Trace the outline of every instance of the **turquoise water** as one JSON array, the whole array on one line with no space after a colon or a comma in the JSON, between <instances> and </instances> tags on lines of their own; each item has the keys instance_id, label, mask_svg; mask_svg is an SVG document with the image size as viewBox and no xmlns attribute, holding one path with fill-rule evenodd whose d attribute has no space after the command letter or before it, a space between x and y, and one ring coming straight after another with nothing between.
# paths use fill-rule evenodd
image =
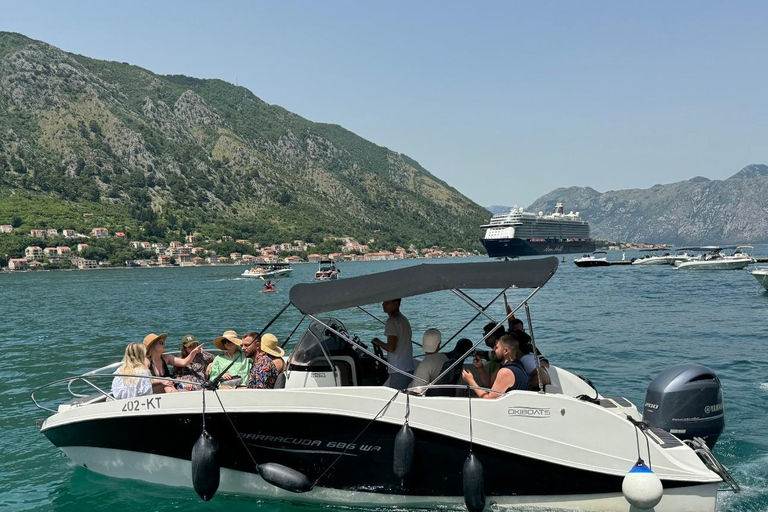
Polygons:
<instances>
[{"instance_id":1,"label":"turquoise water","mask_svg":"<svg viewBox=\"0 0 768 512\"><path fill-rule=\"evenodd\" d=\"M258 502L249 498L218 495L210 503L202 503L193 491L105 478L73 465L39 433L33 421L46 415L28 400L31 389L59 378L80 373L119 360L128 341L141 340L147 332L169 332L169 349L174 349L183 334L194 333L202 340L211 340L225 330L259 330L286 302L291 284L311 281L316 265L297 265L294 275L277 283L278 293L261 294L262 281L238 278L244 267L145 269L80 272L49 272L0 275L0 302L3 306L3 320L0 324L0 428L0 510L111 511L219 510L238 511L309 510L284 503ZM554 277L530 303L537 343L554 363L589 377L602 393L622 395L642 406L647 385L664 368L686 361L698 362L712 368L723 381L727 427L714 452L730 469L743 488L742 495L722 494L719 511L768 511L768 333L768 295L746 271L685 272L666 267L619 266L588 269L575 268L570 255ZM458 329L475 313L449 292L404 300L402 309L412 322L415 339L428 327L439 327L445 335ZM379 325L361 312L338 314L349 330L366 339L381 334ZM342 264L343 278L422 262L382 262ZM291 309L270 330L284 340L302 316ZM485 322L478 320L465 333L476 340ZM492 295L488 292L471 292L481 302ZM513 291L510 302L524 298L524 291ZM768 246L757 247L757 255L768 255ZM382 318L379 304L369 309ZM501 304L491 313L501 317Z\"/></svg>"}]
</instances>

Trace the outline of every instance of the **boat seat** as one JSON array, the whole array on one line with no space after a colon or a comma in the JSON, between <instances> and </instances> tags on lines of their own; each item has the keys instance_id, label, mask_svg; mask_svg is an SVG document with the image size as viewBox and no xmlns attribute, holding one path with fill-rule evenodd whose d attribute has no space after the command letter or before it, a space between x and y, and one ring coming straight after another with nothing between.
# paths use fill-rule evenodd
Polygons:
<instances>
[{"instance_id":1,"label":"boat seat","mask_svg":"<svg viewBox=\"0 0 768 512\"><path fill-rule=\"evenodd\" d=\"M354 370L354 360L347 356L334 356L331 358L339 373L340 386L357 386L357 381L356 373Z\"/></svg>"},{"instance_id":2,"label":"boat seat","mask_svg":"<svg viewBox=\"0 0 768 512\"><path fill-rule=\"evenodd\" d=\"M453 369L442 377L442 378L435 382L436 385L441 385L456 384L461 375L463 368L463 364L457 364ZM427 396L445 396L456 397L456 388L434 388L432 389L428 389L425 394ZM456 363L456 359L450 359L445 362L441 369L441 373L447 370L452 364Z\"/></svg>"},{"instance_id":3,"label":"boat seat","mask_svg":"<svg viewBox=\"0 0 768 512\"><path fill-rule=\"evenodd\" d=\"M286 376L285 372L281 372L278 376L275 382L274 388L272 389L281 389L285 388L286 382Z\"/></svg>"}]
</instances>

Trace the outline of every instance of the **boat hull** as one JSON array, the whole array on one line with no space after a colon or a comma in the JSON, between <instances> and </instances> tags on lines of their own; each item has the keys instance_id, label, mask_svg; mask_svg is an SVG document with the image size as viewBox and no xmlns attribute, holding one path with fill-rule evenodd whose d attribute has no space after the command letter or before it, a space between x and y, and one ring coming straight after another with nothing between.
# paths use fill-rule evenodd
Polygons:
<instances>
[{"instance_id":1,"label":"boat hull","mask_svg":"<svg viewBox=\"0 0 768 512\"><path fill-rule=\"evenodd\" d=\"M720 259L716 260L691 261L679 263L675 268L689 270L736 270L745 268L752 263L752 259L736 259L732 260L724 259Z\"/></svg>"},{"instance_id":2,"label":"boat hull","mask_svg":"<svg viewBox=\"0 0 768 512\"><path fill-rule=\"evenodd\" d=\"M606 260L597 259L599 260L575 260L574 263L579 267L599 267L610 266L610 263Z\"/></svg>"},{"instance_id":3,"label":"boat hull","mask_svg":"<svg viewBox=\"0 0 768 512\"><path fill-rule=\"evenodd\" d=\"M309 503L358 506L463 506L462 468L470 449L465 399L443 397L410 397L408 406L403 395L393 396L391 388L344 388L286 390L234 390L219 393L230 419L208 392L205 428L218 442L222 473L221 491ZM598 406L560 395L542 395L530 392L514 392L500 399L473 404L473 451L483 465L487 500L501 506L526 503L587 510L630 510L621 493L622 479L637 457L635 435L624 417ZM106 475L191 488L190 452L202 429L200 391L112 401L67 409L47 419L40 430L75 463ZM691 450L678 443L674 448L653 447L654 462L665 489L665 497L655 511L714 511L718 478L706 469ZM292 494L267 485L258 477L244 444L259 463L277 462L304 473L318 487L306 494ZM392 472L395 438L403 423L407 406L416 440L412 471L402 480ZM588 429L574 428L589 418L596 425ZM599 452L610 447L610 453Z\"/></svg>"},{"instance_id":4,"label":"boat hull","mask_svg":"<svg viewBox=\"0 0 768 512\"><path fill-rule=\"evenodd\" d=\"M558 254L581 253L589 253L595 251L595 245L593 240L580 240L579 241L554 239L541 241L537 240L528 240L520 238L490 239L483 238L481 241L487 252L489 257L495 258Z\"/></svg>"},{"instance_id":5,"label":"boat hull","mask_svg":"<svg viewBox=\"0 0 768 512\"><path fill-rule=\"evenodd\" d=\"M253 473L222 468L218 492L253 497L260 499L287 501L299 504L377 509L384 508L409 508L466 510L462 494L444 496L409 494L391 494L361 490L354 491L318 486L304 494L291 493L272 486ZM132 451L83 447L66 447L61 450L76 464L108 477L137 480L163 485L192 489L190 460ZM601 512L633 512L621 492L594 494L496 496L487 495L487 506L492 510L518 510L522 507L533 506L548 509L562 509ZM702 484L665 489L664 496L659 504L653 510L657 512L693 512L714 511L716 507L717 484ZM391 468L391 463L384 467Z\"/></svg>"},{"instance_id":6,"label":"boat hull","mask_svg":"<svg viewBox=\"0 0 768 512\"><path fill-rule=\"evenodd\" d=\"M758 269L751 272L751 273L760 284L768 291L768 269Z\"/></svg>"}]
</instances>

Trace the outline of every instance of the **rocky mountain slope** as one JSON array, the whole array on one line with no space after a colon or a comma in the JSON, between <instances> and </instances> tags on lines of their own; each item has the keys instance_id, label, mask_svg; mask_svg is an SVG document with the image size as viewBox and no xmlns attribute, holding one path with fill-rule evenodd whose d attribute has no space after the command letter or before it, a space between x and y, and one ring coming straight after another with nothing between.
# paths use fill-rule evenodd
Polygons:
<instances>
[{"instance_id":1,"label":"rocky mountain slope","mask_svg":"<svg viewBox=\"0 0 768 512\"><path fill-rule=\"evenodd\" d=\"M559 188L537 199L528 209L535 211L551 211L558 201L562 201L567 210L579 211L584 219L588 220L594 237L606 239L633 242L668 243L679 245L696 244L768 243L768 165L749 165L726 180L711 180L701 177L665 185L656 185L652 188L611 191L600 193L590 188L579 187Z\"/></svg>"},{"instance_id":2,"label":"rocky mountain slope","mask_svg":"<svg viewBox=\"0 0 768 512\"><path fill-rule=\"evenodd\" d=\"M89 59L16 34L0 31L0 213L6 200L24 193L29 198L76 204L92 202L126 212L124 221L157 236L167 230L191 231L213 226L227 226L233 234L250 235L265 242L346 234L365 239L375 232L393 242L478 247L478 226L487 220L487 212L408 157L365 140L339 126L311 122L280 107L265 103L246 89L218 80L203 80L180 76L162 76L129 64ZM64 227L73 221L65 215L48 220L50 227Z\"/></svg>"}]
</instances>

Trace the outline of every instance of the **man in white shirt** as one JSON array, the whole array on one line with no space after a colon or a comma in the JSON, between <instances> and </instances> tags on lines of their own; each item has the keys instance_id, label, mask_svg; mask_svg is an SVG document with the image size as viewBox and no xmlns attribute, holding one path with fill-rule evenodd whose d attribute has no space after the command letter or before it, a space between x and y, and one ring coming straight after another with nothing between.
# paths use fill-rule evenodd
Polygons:
<instances>
[{"instance_id":1,"label":"man in white shirt","mask_svg":"<svg viewBox=\"0 0 768 512\"><path fill-rule=\"evenodd\" d=\"M430 328L424 333L422 347L425 353L425 357L422 362L418 365L414 374L416 378L412 380L409 387L413 388L419 386L426 384L417 378L424 379L427 383L431 382L441 374L443 365L449 360L446 355L438 352L441 342L441 333L438 329Z\"/></svg>"},{"instance_id":2,"label":"man in white shirt","mask_svg":"<svg viewBox=\"0 0 768 512\"><path fill-rule=\"evenodd\" d=\"M372 339L372 344L376 345L387 351L387 362L393 366L408 373L412 373L414 369L411 325L408 320L400 311L401 298L398 298L382 302L383 311L389 316L386 322L385 327L386 343L378 338ZM411 376L402 374L389 367L389 387L402 390L407 388L411 380Z\"/></svg>"}]
</instances>

